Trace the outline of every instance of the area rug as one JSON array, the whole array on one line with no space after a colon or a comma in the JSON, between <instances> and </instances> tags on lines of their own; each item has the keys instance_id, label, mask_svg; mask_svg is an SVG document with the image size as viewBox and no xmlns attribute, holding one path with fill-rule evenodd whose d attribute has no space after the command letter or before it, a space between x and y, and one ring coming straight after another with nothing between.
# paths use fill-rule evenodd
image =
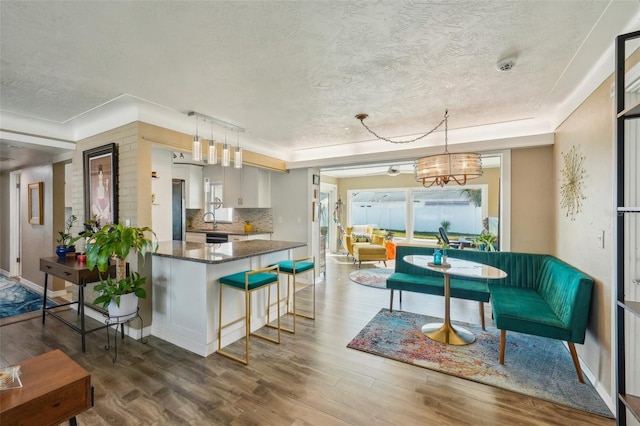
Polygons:
<instances>
[{"instance_id":1,"label":"area rug","mask_svg":"<svg viewBox=\"0 0 640 426\"><path fill-rule=\"evenodd\" d=\"M395 271L391 268L369 268L365 269L360 269L349 274L349 279L358 284L379 288L386 288L386 279Z\"/></svg>"},{"instance_id":2,"label":"area rug","mask_svg":"<svg viewBox=\"0 0 640 426\"><path fill-rule=\"evenodd\" d=\"M6 319L10 317L16 317L30 312L41 311L43 300L41 295L24 287L18 283L10 279L3 275L0 275L0 319L2 322L0 325L6 325ZM47 306L52 307L58 305L54 302L47 299Z\"/></svg>"},{"instance_id":3,"label":"area rug","mask_svg":"<svg viewBox=\"0 0 640 426\"><path fill-rule=\"evenodd\" d=\"M432 341L421 332L422 325L432 322L442 322L442 319L407 312L382 309L346 347L365 352L516 392L607 417L615 418L585 376L585 384L579 382L568 350L560 341L508 331L504 365L499 364L499 330L493 328L483 331L481 327L465 323L461 325L473 332L477 341L467 346L448 345Z\"/></svg>"}]
</instances>

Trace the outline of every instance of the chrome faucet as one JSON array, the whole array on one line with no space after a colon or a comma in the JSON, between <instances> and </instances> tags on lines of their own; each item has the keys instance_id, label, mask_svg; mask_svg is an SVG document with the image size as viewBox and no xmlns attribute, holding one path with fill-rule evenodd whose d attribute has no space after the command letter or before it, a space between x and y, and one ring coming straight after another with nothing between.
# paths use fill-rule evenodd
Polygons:
<instances>
[{"instance_id":1,"label":"chrome faucet","mask_svg":"<svg viewBox=\"0 0 640 426\"><path fill-rule=\"evenodd\" d=\"M205 221L207 216L210 215L212 216L213 220L212 230L213 229L217 229L217 223L216 221L215 212L207 212L203 215L202 220Z\"/></svg>"}]
</instances>

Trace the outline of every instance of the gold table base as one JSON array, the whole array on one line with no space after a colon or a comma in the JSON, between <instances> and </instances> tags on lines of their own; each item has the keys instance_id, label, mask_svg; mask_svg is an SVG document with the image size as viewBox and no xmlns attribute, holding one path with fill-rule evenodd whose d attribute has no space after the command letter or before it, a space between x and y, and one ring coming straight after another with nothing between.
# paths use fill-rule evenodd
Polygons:
<instances>
[{"instance_id":1,"label":"gold table base","mask_svg":"<svg viewBox=\"0 0 640 426\"><path fill-rule=\"evenodd\" d=\"M458 345L465 345L473 343L475 341L475 337L471 331L459 326L454 327L449 323L431 323L423 325L422 329L423 333L432 340L447 344Z\"/></svg>"},{"instance_id":2,"label":"gold table base","mask_svg":"<svg viewBox=\"0 0 640 426\"><path fill-rule=\"evenodd\" d=\"M473 343L475 341L475 337L471 331L459 326L453 327L450 321L450 278L448 274L444 273L444 287L445 309L444 323L433 323L425 324L422 328L423 333L432 340L447 344L458 345L465 345Z\"/></svg>"}]
</instances>

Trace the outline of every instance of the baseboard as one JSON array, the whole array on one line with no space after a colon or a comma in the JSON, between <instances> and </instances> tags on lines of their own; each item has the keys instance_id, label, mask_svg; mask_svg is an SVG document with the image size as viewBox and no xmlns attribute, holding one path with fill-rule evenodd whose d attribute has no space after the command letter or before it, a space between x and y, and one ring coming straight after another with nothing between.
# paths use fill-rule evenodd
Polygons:
<instances>
[{"instance_id":1,"label":"baseboard","mask_svg":"<svg viewBox=\"0 0 640 426\"><path fill-rule=\"evenodd\" d=\"M29 289L41 295L43 294L43 287L30 281L26 279L21 277L20 279L20 283ZM67 294L66 290L61 290L55 291L47 290L47 297L51 299L58 297L63 297Z\"/></svg>"},{"instance_id":2,"label":"baseboard","mask_svg":"<svg viewBox=\"0 0 640 426\"><path fill-rule=\"evenodd\" d=\"M4 275L8 277L10 276L10 275L9 271L3 270L5 269L0 268L0 274Z\"/></svg>"}]
</instances>

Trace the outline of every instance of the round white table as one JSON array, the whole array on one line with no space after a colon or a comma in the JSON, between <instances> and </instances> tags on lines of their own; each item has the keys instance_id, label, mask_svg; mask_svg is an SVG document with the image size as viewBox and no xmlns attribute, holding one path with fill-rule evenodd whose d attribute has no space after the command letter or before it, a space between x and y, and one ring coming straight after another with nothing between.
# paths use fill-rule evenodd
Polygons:
<instances>
[{"instance_id":1,"label":"round white table","mask_svg":"<svg viewBox=\"0 0 640 426\"><path fill-rule=\"evenodd\" d=\"M440 323L429 323L422 326L422 330L430 339L443 343L457 345L465 345L475 342L475 337L472 332L460 326L453 327L450 321L450 276L455 276L479 278L492 279L501 279L507 276L505 272L497 268L479 263L459 259L447 258L447 265L433 265L433 256L421 255L408 255L403 258L405 262L409 263L422 268L437 272L442 273L444 277L444 289L445 309L444 322Z\"/></svg>"}]
</instances>

